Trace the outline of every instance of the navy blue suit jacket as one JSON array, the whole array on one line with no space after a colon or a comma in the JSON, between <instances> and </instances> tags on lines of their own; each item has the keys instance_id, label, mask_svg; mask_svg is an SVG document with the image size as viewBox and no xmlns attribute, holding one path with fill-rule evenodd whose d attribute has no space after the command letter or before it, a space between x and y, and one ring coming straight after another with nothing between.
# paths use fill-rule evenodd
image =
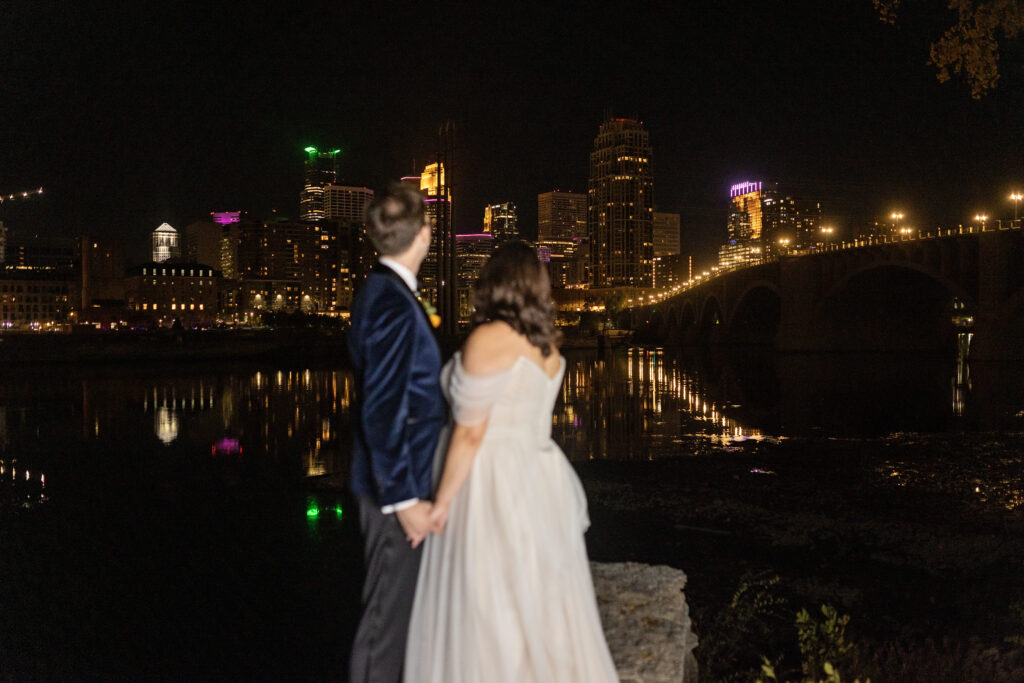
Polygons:
<instances>
[{"instance_id":1,"label":"navy blue suit jacket","mask_svg":"<svg viewBox=\"0 0 1024 683\"><path fill-rule=\"evenodd\" d=\"M381 507L412 498L428 499L431 495L432 462L440 431L448 412L439 384L441 355L429 321L421 305L398 274L379 263L368 277L353 303L348 344L355 374L357 399L350 487L355 494L371 496Z\"/></svg>"}]
</instances>

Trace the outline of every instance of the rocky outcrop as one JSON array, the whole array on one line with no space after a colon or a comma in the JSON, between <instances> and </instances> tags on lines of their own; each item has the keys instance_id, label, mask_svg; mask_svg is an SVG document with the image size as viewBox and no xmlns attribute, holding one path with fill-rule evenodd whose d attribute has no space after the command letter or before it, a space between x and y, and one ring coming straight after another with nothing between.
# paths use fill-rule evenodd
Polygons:
<instances>
[{"instance_id":1,"label":"rocky outcrop","mask_svg":"<svg viewBox=\"0 0 1024 683\"><path fill-rule=\"evenodd\" d=\"M653 566L636 563L592 563L591 568L604 631L621 681L631 683L691 683L697 681L697 664L693 654L697 639L693 631L683 591L687 576L680 570L665 566Z\"/></svg>"}]
</instances>

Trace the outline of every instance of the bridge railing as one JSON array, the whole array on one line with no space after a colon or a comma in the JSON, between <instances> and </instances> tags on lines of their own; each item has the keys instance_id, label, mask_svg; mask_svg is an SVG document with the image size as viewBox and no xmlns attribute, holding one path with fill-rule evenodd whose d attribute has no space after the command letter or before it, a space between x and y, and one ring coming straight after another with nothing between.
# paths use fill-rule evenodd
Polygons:
<instances>
[{"instance_id":1,"label":"bridge railing","mask_svg":"<svg viewBox=\"0 0 1024 683\"><path fill-rule=\"evenodd\" d=\"M684 283L632 299L627 300L625 309L640 308L656 304L670 297L678 295L714 280L723 275L777 261L782 256L788 258L859 249L889 244L918 242L990 232L1020 231L1024 220L1015 219L1004 226L1003 221L983 222L979 225L958 226L954 228L944 228L938 227L932 231L913 234L875 236L821 244L808 248L786 250L781 253L725 267L716 266Z\"/></svg>"}]
</instances>

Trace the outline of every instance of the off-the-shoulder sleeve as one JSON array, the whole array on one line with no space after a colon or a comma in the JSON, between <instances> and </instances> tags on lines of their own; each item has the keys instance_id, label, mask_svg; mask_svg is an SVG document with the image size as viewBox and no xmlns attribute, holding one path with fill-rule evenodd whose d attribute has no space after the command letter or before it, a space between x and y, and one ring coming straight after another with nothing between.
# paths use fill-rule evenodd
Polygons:
<instances>
[{"instance_id":1,"label":"off-the-shoulder sleeve","mask_svg":"<svg viewBox=\"0 0 1024 683\"><path fill-rule=\"evenodd\" d=\"M460 356L456 356L451 365L451 371L448 379L451 410L455 422L467 426L479 425L488 418L492 407L503 391L512 373L507 371L485 376L473 375L466 372L462 365Z\"/></svg>"}]
</instances>

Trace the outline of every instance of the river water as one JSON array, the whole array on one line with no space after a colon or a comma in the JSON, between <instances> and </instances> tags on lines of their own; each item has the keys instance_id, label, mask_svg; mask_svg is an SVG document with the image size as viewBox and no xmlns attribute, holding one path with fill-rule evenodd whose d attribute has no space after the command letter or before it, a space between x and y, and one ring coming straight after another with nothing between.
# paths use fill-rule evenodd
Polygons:
<instances>
[{"instance_id":1,"label":"river water","mask_svg":"<svg viewBox=\"0 0 1024 683\"><path fill-rule=\"evenodd\" d=\"M208 673L220 662L233 674L295 673L316 679L341 667L358 604L359 536L342 483L347 471L354 388L350 370L318 364L241 363L96 366L73 369L7 368L0 386L0 573L0 635L0 658L14 674L41 677L81 672L129 674ZM752 348L687 356L639 346L610 352L568 351L566 375L552 421L553 436L580 470L593 502L609 511L623 500L613 478L645 472L627 467L684 460L756 457L786 443L813 443L817 461L846 457L852 444L929 444L945 455L966 443L987 444L986 435L1024 433L1024 367L967 363L964 359L913 356L781 355ZM983 499L1000 510L1018 511L1024 500L1019 457L973 468L966 484L963 468L917 450L912 463L896 458L873 460L861 474L887 485L924 483L967 505ZM598 526L587 536L593 551L612 559L663 560L686 566L686 559L647 557L641 547L604 540ZM970 457L984 459L988 446L980 445ZM603 461L624 469L592 469ZM743 462L742 472L763 473ZM282 623L304 623L298 632Z\"/></svg>"}]
</instances>

